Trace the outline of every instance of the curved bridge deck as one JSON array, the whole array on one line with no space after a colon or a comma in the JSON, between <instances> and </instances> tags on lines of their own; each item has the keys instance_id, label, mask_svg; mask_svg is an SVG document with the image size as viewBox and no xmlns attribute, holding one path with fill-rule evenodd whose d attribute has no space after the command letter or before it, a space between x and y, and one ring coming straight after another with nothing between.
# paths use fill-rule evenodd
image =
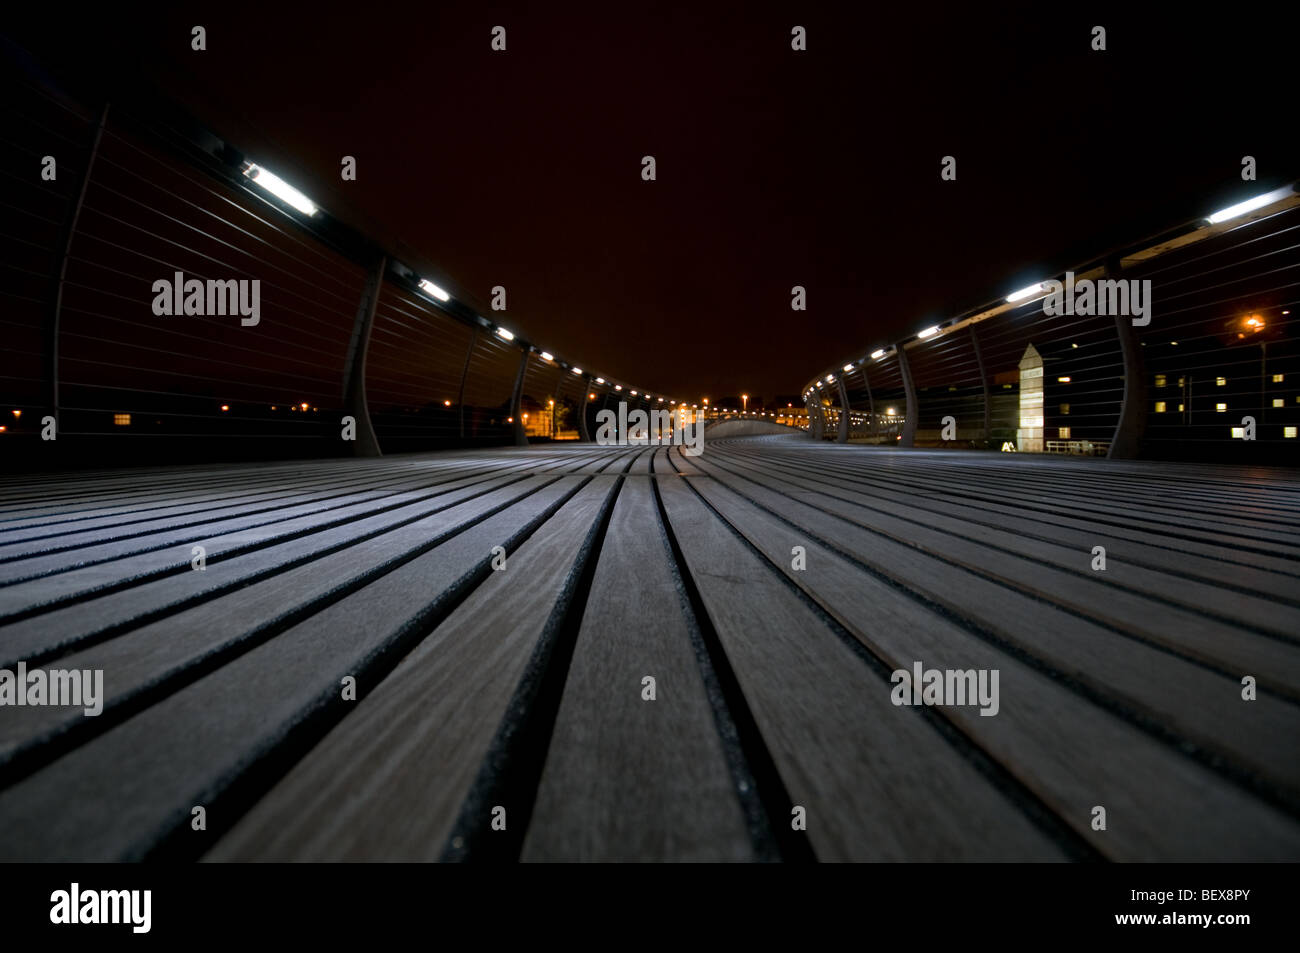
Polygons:
<instances>
[{"instance_id":1,"label":"curved bridge deck","mask_svg":"<svg viewBox=\"0 0 1300 953\"><path fill-rule=\"evenodd\" d=\"M1300 481L1294 472L972 453L900 452L764 437L713 440L695 459L666 448L537 447L346 460L65 475L0 481L0 667L103 671L102 714L67 706L0 707L0 853L6 859L856 859L1300 859ZM915 669L970 673L990 693L979 703L907 704Z\"/></svg>"}]
</instances>

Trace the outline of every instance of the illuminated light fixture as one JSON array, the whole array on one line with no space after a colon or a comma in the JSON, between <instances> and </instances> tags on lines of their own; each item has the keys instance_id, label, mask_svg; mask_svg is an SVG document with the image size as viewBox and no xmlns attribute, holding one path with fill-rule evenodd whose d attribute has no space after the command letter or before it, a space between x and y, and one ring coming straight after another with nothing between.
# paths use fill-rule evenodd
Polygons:
<instances>
[{"instance_id":1,"label":"illuminated light fixture","mask_svg":"<svg viewBox=\"0 0 1300 953\"><path fill-rule=\"evenodd\" d=\"M1211 224L1216 224L1236 218L1280 200L1291 194L1291 187L1285 187L1252 198L1214 213L1206 219Z\"/></svg>"},{"instance_id":2,"label":"illuminated light fixture","mask_svg":"<svg viewBox=\"0 0 1300 953\"><path fill-rule=\"evenodd\" d=\"M497 327L494 332L507 341L512 341L514 338L514 334L510 331L502 327Z\"/></svg>"},{"instance_id":3,"label":"illuminated light fixture","mask_svg":"<svg viewBox=\"0 0 1300 953\"><path fill-rule=\"evenodd\" d=\"M508 423L512 423L514 422L514 418L512 417L508 417L507 420Z\"/></svg>"},{"instance_id":4,"label":"illuminated light fixture","mask_svg":"<svg viewBox=\"0 0 1300 953\"><path fill-rule=\"evenodd\" d=\"M852 372L853 364L847 364L842 367L843 372Z\"/></svg>"},{"instance_id":5,"label":"illuminated light fixture","mask_svg":"<svg viewBox=\"0 0 1300 953\"><path fill-rule=\"evenodd\" d=\"M638 395L638 391L634 390L631 390L630 393L633 397Z\"/></svg>"},{"instance_id":6,"label":"illuminated light fixture","mask_svg":"<svg viewBox=\"0 0 1300 953\"><path fill-rule=\"evenodd\" d=\"M226 412L229 411L229 405L223 404L220 408L222 412Z\"/></svg>"},{"instance_id":7,"label":"illuminated light fixture","mask_svg":"<svg viewBox=\"0 0 1300 953\"><path fill-rule=\"evenodd\" d=\"M443 289L427 279L421 279L419 283L420 288L430 295L442 301L446 302L450 300L450 294Z\"/></svg>"},{"instance_id":8,"label":"illuminated light fixture","mask_svg":"<svg viewBox=\"0 0 1300 953\"><path fill-rule=\"evenodd\" d=\"M553 355L546 351L542 351L540 355L542 359L548 362L553 361Z\"/></svg>"},{"instance_id":9,"label":"illuminated light fixture","mask_svg":"<svg viewBox=\"0 0 1300 953\"><path fill-rule=\"evenodd\" d=\"M664 400L664 398L663 397L659 397L658 400L658 402L663 402Z\"/></svg>"},{"instance_id":10,"label":"illuminated light fixture","mask_svg":"<svg viewBox=\"0 0 1300 953\"><path fill-rule=\"evenodd\" d=\"M1071 382L1071 377L1067 376L1058 377L1058 383L1067 383Z\"/></svg>"},{"instance_id":11,"label":"illuminated light fixture","mask_svg":"<svg viewBox=\"0 0 1300 953\"><path fill-rule=\"evenodd\" d=\"M1015 303L1030 297L1046 290L1044 283L1040 282L1033 285L1018 290L1012 293L1005 298L1006 303Z\"/></svg>"},{"instance_id":12,"label":"illuminated light fixture","mask_svg":"<svg viewBox=\"0 0 1300 953\"><path fill-rule=\"evenodd\" d=\"M599 384L606 384L605 379L599 377L595 380Z\"/></svg>"},{"instance_id":13,"label":"illuminated light fixture","mask_svg":"<svg viewBox=\"0 0 1300 953\"><path fill-rule=\"evenodd\" d=\"M300 192L267 170L254 164L250 164L243 173L264 189L304 214L314 216L318 210L317 206Z\"/></svg>"},{"instance_id":14,"label":"illuminated light fixture","mask_svg":"<svg viewBox=\"0 0 1300 953\"><path fill-rule=\"evenodd\" d=\"M594 400L596 396L597 395L593 392L594 393L589 393L589 400Z\"/></svg>"},{"instance_id":15,"label":"illuminated light fixture","mask_svg":"<svg viewBox=\"0 0 1300 953\"><path fill-rule=\"evenodd\" d=\"M1072 343L1071 345L1072 349L1077 349L1079 345L1076 343Z\"/></svg>"},{"instance_id":16,"label":"illuminated light fixture","mask_svg":"<svg viewBox=\"0 0 1300 953\"><path fill-rule=\"evenodd\" d=\"M615 385L615 390L618 391L622 391L622 388L623 389L621 385Z\"/></svg>"},{"instance_id":17,"label":"illuminated light fixture","mask_svg":"<svg viewBox=\"0 0 1300 953\"><path fill-rule=\"evenodd\" d=\"M870 355L872 359L879 359L885 355L884 349L878 349L874 351Z\"/></svg>"},{"instance_id":18,"label":"illuminated light fixture","mask_svg":"<svg viewBox=\"0 0 1300 953\"><path fill-rule=\"evenodd\" d=\"M835 379L834 379L833 375L828 375L828 376L825 380L826 383L830 383L834 382Z\"/></svg>"},{"instance_id":19,"label":"illuminated light fixture","mask_svg":"<svg viewBox=\"0 0 1300 953\"><path fill-rule=\"evenodd\" d=\"M117 413L113 415L114 419L114 425L121 426L127 426L131 424L131 415L128 413Z\"/></svg>"},{"instance_id":20,"label":"illuminated light fixture","mask_svg":"<svg viewBox=\"0 0 1300 953\"><path fill-rule=\"evenodd\" d=\"M932 326L923 330L918 333L918 338L925 339L933 336L939 333L940 329L938 326Z\"/></svg>"},{"instance_id":21,"label":"illuminated light fixture","mask_svg":"<svg viewBox=\"0 0 1300 953\"><path fill-rule=\"evenodd\" d=\"M1245 322L1246 326L1257 329L1263 326L1263 322L1258 315L1251 315Z\"/></svg>"},{"instance_id":22,"label":"illuminated light fixture","mask_svg":"<svg viewBox=\"0 0 1300 953\"><path fill-rule=\"evenodd\" d=\"M22 413L21 409L15 409L11 412L15 418L20 418Z\"/></svg>"},{"instance_id":23,"label":"illuminated light fixture","mask_svg":"<svg viewBox=\"0 0 1300 953\"><path fill-rule=\"evenodd\" d=\"M578 367L575 367L570 370L575 375L579 375L579 376L583 373L582 369Z\"/></svg>"},{"instance_id":24,"label":"illuminated light fixture","mask_svg":"<svg viewBox=\"0 0 1300 953\"><path fill-rule=\"evenodd\" d=\"M449 407L453 404L452 403L449 399L447 399L443 402L445 407Z\"/></svg>"}]
</instances>

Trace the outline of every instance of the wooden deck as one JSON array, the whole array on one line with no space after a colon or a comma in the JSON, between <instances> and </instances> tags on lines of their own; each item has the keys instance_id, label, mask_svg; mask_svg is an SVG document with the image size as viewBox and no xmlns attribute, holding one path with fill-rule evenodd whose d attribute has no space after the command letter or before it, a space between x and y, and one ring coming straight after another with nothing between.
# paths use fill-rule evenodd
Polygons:
<instances>
[{"instance_id":1,"label":"wooden deck","mask_svg":"<svg viewBox=\"0 0 1300 953\"><path fill-rule=\"evenodd\" d=\"M381 458L0 479L0 665L104 671L104 713L54 706L0 707L0 859L540 860L1300 860L1300 476L1290 471L836 446L796 436L715 439L697 459L666 448L561 447L452 452ZM998 671L999 711L989 718L973 705L895 706L891 672L927 668ZM1242 700L1242 677L1257 679L1258 699ZM1092 570L1095 546L1106 548L1106 570ZM206 569L192 568L193 546L205 547ZM791 829L795 806L806 814L806 832ZM1094 830L1094 808L1105 808L1106 830Z\"/></svg>"}]
</instances>

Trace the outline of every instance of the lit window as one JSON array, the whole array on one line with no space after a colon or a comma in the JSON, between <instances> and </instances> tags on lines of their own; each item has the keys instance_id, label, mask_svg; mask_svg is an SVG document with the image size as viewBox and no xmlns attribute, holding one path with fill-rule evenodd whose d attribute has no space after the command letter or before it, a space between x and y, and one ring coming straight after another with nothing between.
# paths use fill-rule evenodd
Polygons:
<instances>
[{"instance_id":1,"label":"lit window","mask_svg":"<svg viewBox=\"0 0 1300 953\"><path fill-rule=\"evenodd\" d=\"M1162 413L1166 412L1167 406L1165 401L1158 401L1155 405L1155 413Z\"/></svg>"},{"instance_id":2,"label":"lit window","mask_svg":"<svg viewBox=\"0 0 1300 953\"><path fill-rule=\"evenodd\" d=\"M1225 412L1227 409L1227 404L1220 402L1215 405L1217 412Z\"/></svg>"},{"instance_id":3,"label":"lit window","mask_svg":"<svg viewBox=\"0 0 1300 953\"><path fill-rule=\"evenodd\" d=\"M1243 439L1245 435L1245 431L1243 427L1233 427L1231 430L1231 434L1234 439Z\"/></svg>"},{"instance_id":4,"label":"lit window","mask_svg":"<svg viewBox=\"0 0 1300 953\"><path fill-rule=\"evenodd\" d=\"M1284 438L1297 438L1297 426L1288 426L1284 428Z\"/></svg>"},{"instance_id":5,"label":"lit window","mask_svg":"<svg viewBox=\"0 0 1300 953\"><path fill-rule=\"evenodd\" d=\"M1061 403L1060 406L1060 415L1069 415L1070 411L1070 403Z\"/></svg>"},{"instance_id":6,"label":"lit window","mask_svg":"<svg viewBox=\"0 0 1300 953\"><path fill-rule=\"evenodd\" d=\"M1007 383L1002 385L1003 389L1012 389L1013 384Z\"/></svg>"},{"instance_id":7,"label":"lit window","mask_svg":"<svg viewBox=\"0 0 1300 953\"><path fill-rule=\"evenodd\" d=\"M1178 386L1181 388L1185 386L1185 377L1178 377Z\"/></svg>"},{"instance_id":8,"label":"lit window","mask_svg":"<svg viewBox=\"0 0 1300 953\"><path fill-rule=\"evenodd\" d=\"M1282 383L1284 380L1284 374L1278 374L1272 375L1272 383Z\"/></svg>"},{"instance_id":9,"label":"lit window","mask_svg":"<svg viewBox=\"0 0 1300 953\"><path fill-rule=\"evenodd\" d=\"M1185 409L1185 405L1183 403L1179 403L1178 406L1178 412L1182 413Z\"/></svg>"},{"instance_id":10,"label":"lit window","mask_svg":"<svg viewBox=\"0 0 1300 953\"><path fill-rule=\"evenodd\" d=\"M118 426L127 426L131 424L131 415L126 413L113 414L114 418L114 424Z\"/></svg>"},{"instance_id":11,"label":"lit window","mask_svg":"<svg viewBox=\"0 0 1300 953\"><path fill-rule=\"evenodd\" d=\"M1163 387L1167 386L1167 382L1166 375L1162 374L1157 374L1155 377L1155 387Z\"/></svg>"},{"instance_id":12,"label":"lit window","mask_svg":"<svg viewBox=\"0 0 1300 953\"><path fill-rule=\"evenodd\" d=\"M1284 399L1280 398L1274 398L1271 405L1275 408L1279 408L1284 406Z\"/></svg>"},{"instance_id":13,"label":"lit window","mask_svg":"<svg viewBox=\"0 0 1300 953\"><path fill-rule=\"evenodd\" d=\"M1059 433L1059 439L1069 439L1071 432L1071 427L1058 427Z\"/></svg>"},{"instance_id":14,"label":"lit window","mask_svg":"<svg viewBox=\"0 0 1300 953\"><path fill-rule=\"evenodd\" d=\"M1061 376L1057 378L1059 383L1071 383L1071 377L1067 376Z\"/></svg>"},{"instance_id":15,"label":"lit window","mask_svg":"<svg viewBox=\"0 0 1300 953\"><path fill-rule=\"evenodd\" d=\"M1216 386L1225 386L1227 382L1225 377L1219 375L1216 379Z\"/></svg>"}]
</instances>

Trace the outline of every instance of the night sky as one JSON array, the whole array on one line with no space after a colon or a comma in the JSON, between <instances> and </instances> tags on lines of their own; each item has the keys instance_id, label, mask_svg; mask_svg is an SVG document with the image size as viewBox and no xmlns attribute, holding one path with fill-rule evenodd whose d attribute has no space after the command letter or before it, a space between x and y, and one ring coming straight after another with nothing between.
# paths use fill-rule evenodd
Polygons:
<instances>
[{"instance_id":1,"label":"night sky","mask_svg":"<svg viewBox=\"0 0 1300 953\"><path fill-rule=\"evenodd\" d=\"M112 82L139 72L187 105L219 133L339 216L374 235L487 315L491 286L507 286L510 310L497 320L565 359L652 390L676 395L793 393L815 373L1126 240L1265 190L1296 175L1294 20L1241 3L1211 11L1184 4L1142 12L1090 3L1071 12L1036 3L988 11L923 4L602 4L463 4L300 8L204 4L98 22L92 18L30 26L30 39ZM188 31L196 22L208 28L208 51L191 52ZM1241 156L1259 160L1259 183L1240 182ZM358 158L358 181L339 180L342 155ZM790 288L807 287L808 311L790 311ZM943 155L957 158L957 182L939 180ZM491 27L507 27L507 52L490 50ZM1091 27L1107 27L1107 51L1091 52ZM641 181L641 156L656 157L658 181ZM791 51L791 27L807 28L808 51Z\"/></svg>"}]
</instances>

